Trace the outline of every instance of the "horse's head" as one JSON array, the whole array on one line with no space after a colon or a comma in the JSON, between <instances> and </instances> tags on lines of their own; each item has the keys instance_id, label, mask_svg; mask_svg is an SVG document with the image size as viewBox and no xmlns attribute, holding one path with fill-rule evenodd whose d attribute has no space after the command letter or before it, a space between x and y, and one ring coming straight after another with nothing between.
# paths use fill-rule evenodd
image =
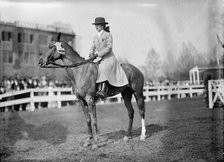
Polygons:
<instances>
[{"instance_id":1,"label":"horse's head","mask_svg":"<svg viewBox=\"0 0 224 162\"><path fill-rule=\"evenodd\" d=\"M62 45L62 41L61 43L60 40L61 33L59 33L57 37L56 41L51 41L51 42L48 47L48 48L42 55L39 60L39 65L44 67L45 66L53 62L54 62L59 59L63 59L62 58L65 54L65 50Z\"/></svg>"}]
</instances>

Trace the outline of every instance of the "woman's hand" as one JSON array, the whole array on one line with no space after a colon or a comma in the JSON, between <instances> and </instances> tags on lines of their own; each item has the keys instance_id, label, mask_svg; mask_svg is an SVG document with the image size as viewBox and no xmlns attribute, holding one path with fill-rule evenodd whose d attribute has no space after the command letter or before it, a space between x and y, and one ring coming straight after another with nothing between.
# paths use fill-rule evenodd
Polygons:
<instances>
[{"instance_id":1,"label":"woman's hand","mask_svg":"<svg viewBox=\"0 0 224 162\"><path fill-rule=\"evenodd\" d=\"M99 57L98 54L94 54L94 57L97 57L95 58Z\"/></svg>"},{"instance_id":2,"label":"woman's hand","mask_svg":"<svg viewBox=\"0 0 224 162\"><path fill-rule=\"evenodd\" d=\"M92 58L97 58L98 56L98 54L91 53L90 55L89 53L89 57Z\"/></svg>"},{"instance_id":3,"label":"woman's hand","mask_svg":"<svg viewBox=\"0 0 224 162\"><path fill-rule=\"evenodd\" d=\"M93 57L97 58L98 56L98 51L95 51L95 53L90 53L89 56L91 58L95 58Z\"/></svg>"},{"instance_id":4,"label":"woman's hand","mask_svg":"<svg viewBox=\"0 0 224 162\"><path fill-rule=\"evenodd\" d=\"M102 59L102 57L98 57L98 54L95 59L92 61L95 63L100 63L100 62Z\"/></svg>"}]
</instances>

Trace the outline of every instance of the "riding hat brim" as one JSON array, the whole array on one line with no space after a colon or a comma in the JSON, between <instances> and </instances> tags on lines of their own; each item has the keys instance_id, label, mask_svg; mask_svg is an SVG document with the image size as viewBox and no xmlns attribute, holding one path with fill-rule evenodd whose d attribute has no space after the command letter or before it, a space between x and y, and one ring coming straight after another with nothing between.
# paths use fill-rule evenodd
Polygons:
<instances>
[{"instance_id":1,"label":"riding hat brim","mask_svg":"<svg viewBox=\"0 0 224 162\"><path fill-rule=\"evenodd\" d=\"M92 25L105 25L109 23L107 22L103 23L92 23Z\"/></svg>"}]
</instances>

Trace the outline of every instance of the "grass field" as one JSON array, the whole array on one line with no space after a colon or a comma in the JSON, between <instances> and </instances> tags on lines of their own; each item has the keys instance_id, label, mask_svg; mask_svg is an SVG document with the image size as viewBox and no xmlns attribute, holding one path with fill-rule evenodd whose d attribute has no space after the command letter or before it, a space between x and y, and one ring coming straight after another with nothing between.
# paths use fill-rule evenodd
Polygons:
<instances>
[{"instance_id":1,"label":"grass field","mask_svg":"<svg viewBox=\"0 0 224 162\"><path fill-rule=\"evenodd\" d=\"M128 125L128 118L127 111L123 104L107 104L97 106L97 114L101 140L106 138L107 142L97 149L93 150L82 146L83 140L87 137L86 132L87 128L82 110L77 106L58 109L43 109L32 112L14 112L2 113L0 116L0 141L1 161L80 161L85 162L100 161L104 162L127 161L159 161L164 162L168 161L175 162L184 161L188 162L193 161L199 162L222 161L223 151L223 108L210 109L206 108L203 98L196 98L192 99L188 99L164 101L153 101L146 103L146 119L147 137L145 141L140 141L139 138L141 131L140 127L141 123L136 105L134 103L135 117L133 128L133 138L128 141L124 141L123 138Z\"/></svg>"}]
</instances>

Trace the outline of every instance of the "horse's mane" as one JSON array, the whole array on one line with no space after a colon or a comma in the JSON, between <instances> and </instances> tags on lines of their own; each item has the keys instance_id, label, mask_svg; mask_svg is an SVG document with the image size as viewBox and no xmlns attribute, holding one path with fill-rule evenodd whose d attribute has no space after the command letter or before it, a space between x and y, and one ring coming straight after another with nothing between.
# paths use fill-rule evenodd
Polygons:
<instances>
[{"instance_id":1,"label":"horse's mane","mask_svg":"<svg viewBox=\"0 0 224 162\"><path fill-rule=\"evenodd\" d=\"M67 48L70 52L71 51L72 54L77 55L81 57L79 53L72 48L68 43L63 41L63 44L66 45L66 50Z\"/></svg>"},{"instance_id":2,"label":"horse's mane","mask_svg":"<svg viewBox=\"0 0 224 162\"><path fill-rule=\"evenodd\" d=\"M70 52L73 56L77 56L83 59L85 59L85 58L80 56L80 54L76 51L66 42L62 41L62 42L66 47L65 48L70 51Z\"/></svg>"}]
</instances>

